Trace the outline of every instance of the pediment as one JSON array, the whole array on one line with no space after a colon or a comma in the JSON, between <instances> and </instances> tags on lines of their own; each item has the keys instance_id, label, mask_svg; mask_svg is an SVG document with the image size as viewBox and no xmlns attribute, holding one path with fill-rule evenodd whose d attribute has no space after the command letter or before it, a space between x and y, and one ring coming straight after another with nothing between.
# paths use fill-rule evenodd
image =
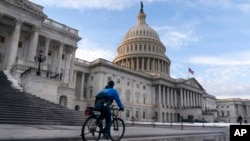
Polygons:
<instances>
[{"instance_id":1,"label":"pediment","mask_svg":"<svg viewBox=\"0 0 250 141\"><path fill-rule=\"evenodd\" d=\"M184 85L185 84L198 89L205 90L203 88L195 78L189 78L191 79L186 79L188 80L184 81Z\"/></svg>"},{"instance_id":2,"label":"pediment","mask_svg":"<svg viewBox=\"0 0 250 141\"><path fill-rule=\"evenodd\" d=\"M12 5L22 9L31 13L35 14L44 18L48 16L47 15L43 13L43 7L34 3L31 2L27 0L4 0L8 3Z\"/></svg>"}]
</instances>

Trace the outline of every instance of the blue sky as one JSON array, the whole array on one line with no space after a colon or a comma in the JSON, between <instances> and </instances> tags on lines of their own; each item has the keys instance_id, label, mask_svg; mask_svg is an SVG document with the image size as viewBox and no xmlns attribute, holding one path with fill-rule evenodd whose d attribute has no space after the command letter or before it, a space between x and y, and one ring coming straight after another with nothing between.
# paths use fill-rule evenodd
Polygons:
<instances>
[{"instance_id":1,"label":"blue sky","mask_svg":"<svg viewBox=\"0 0 250 141\"><path fill-rule=\"evenodd\" d=\"M195 77L207 92L219 98L246 98L250 99L250 0L142 0L144 4L144 11L147 15L146 22L150 26L158 33L167 50L166 54L171 60L170 76L174 78L188 78L188 70L189 66L195 73L189 77ZM30 0L36 3L43 6L45 14L50 18L79 30L79 35L83 38L78 44L78 49L75 56L88 61L92 61L98 58L103 58L112 61L117 54L117 48L130 28L136 24L138 14L140 7L140 0Z\"/></svg>"}]
</instances>

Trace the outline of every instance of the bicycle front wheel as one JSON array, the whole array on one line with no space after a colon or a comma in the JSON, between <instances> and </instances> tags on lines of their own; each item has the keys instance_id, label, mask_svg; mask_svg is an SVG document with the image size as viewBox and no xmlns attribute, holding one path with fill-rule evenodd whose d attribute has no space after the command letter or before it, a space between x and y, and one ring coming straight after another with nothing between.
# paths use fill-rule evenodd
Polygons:
<instances>
[{"instance_id":1,"label":"bicycle front wheel","mask_svg":"<svg viewBox=\"0 0 250 141\"><path fill-rule=\"evenodd\" d=\"M125 124L123 120L119 118L115 118L117 119L113 119L112 124L110 131L110 137L112 141L118 141L124 136L125 130Z\"/></svg>"},{"instance_id":2,"label":"bicycle front wheel","mask_svg":"<svg viewBox=\"0 0 250 141\"><path fill-rule=\"evenodd\" d=\"M82 127L82 135L81 133L82 139L84 141L88 141L92 140L97 141L99 140L101 134L101 130L102 130L96 123L96 118L93 116L91 116L87 118L84 123Z\"/></svg>"}]
</instances>

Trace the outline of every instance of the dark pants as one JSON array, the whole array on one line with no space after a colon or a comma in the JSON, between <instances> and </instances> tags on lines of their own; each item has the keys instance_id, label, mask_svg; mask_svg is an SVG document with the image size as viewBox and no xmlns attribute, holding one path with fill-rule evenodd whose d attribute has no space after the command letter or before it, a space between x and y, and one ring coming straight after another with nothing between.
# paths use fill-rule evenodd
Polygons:
<instances>
[{"instance_id":1,"label":"dark pants","mask_svg":"<svg viewBox=\"0 0 250 141\"><path fill-rule=\"evenodd\" d=\"M101 118L104 118L106 122L105 127L103 133L104 134L105 134L109 135L110 133L111 123L112 125L111 120L111 113L110 106L106 106L106 108L103 104L97 103L96 102L95 107L101 109Z\"/></svg>"}]
</instances>

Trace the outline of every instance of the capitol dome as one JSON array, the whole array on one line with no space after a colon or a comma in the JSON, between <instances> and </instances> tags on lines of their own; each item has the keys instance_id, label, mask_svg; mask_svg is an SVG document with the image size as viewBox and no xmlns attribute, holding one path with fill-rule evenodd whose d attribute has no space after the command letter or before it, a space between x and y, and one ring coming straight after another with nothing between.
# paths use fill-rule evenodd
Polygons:
<instances>
[{"instance_id":1,"label":"capitol dome","mask_svg":"<svg viewBox=\"0 0 250 141\"><path fill-rule=\"evenodd\" d=\"M162 42L160 40L159 36L155 30L146 24L146 15L143 10L143 4L141 4L141 8L140 11L137 16L137 21L136 25L131 28L126 34L122 42L119 46L117 50L118 54L114 60L113 62L120 65L133 69L138 70L149 73L149 74L162 73L169 75L169 71L171 62L169 58L165 55L166 49Z\"/></svg>"}]
</instances>

